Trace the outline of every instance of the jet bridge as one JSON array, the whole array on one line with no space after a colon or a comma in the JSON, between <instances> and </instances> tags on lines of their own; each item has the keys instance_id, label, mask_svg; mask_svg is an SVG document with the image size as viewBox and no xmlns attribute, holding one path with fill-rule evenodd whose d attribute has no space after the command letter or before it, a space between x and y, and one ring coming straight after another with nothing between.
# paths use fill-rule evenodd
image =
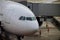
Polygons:
<instances>
[{"instance_id":1,"label":"jet bridge","mask_svg":"<svg viewBox=\"0 0 60 40\"><path fill-rule=\"evenodd\" d=\"M60 16L60 3L55 4L57 3L27 3L27 5L34 13L37 17L42 16Z\"/></svg>"}]
</instances>

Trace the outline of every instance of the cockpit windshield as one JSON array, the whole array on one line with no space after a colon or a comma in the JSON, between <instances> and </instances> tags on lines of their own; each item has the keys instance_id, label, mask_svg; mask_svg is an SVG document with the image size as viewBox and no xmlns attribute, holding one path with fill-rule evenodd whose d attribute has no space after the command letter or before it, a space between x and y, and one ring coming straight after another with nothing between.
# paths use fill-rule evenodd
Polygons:
<instances>
[{"instance_id":1,"label":"cockpit windshield","mask_svg":"<svg viewBox=\"0 0 60 40\"><path fill-rule=\"evenodd\" d=\"M27 20L32 21L37 19L34 17L28 17L22 16L18 19L21 20Z\"/></svg>"}]
</instances>

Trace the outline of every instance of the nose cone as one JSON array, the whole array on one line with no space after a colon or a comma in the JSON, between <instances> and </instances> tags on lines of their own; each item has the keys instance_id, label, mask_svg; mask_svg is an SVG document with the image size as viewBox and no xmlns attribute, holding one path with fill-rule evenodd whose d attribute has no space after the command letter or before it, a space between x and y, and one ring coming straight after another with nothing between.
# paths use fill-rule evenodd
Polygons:
<instances>
[{"instance_id":1,"label":"nose cone","mask_svg":"<svg viewBox=\"0 0 60 40\"><path fill-rule=\"evenodd\" d=\"M27 27L26 27L24 35L31 35L38 31L39 28L38 23L37 21L33 21L31 22L27 22Z\"/></svg>"},{"instance_id":2,"label":"nose cone","mask_svg":"<svg viewBox=\"0 0 60 40\"><path fill-rule=\"evenodd\" d=\"M34 21L30 23L31 28L34 30L38 30L39 29L38 22L36 21Z\"/></svg>"}]
</instances>

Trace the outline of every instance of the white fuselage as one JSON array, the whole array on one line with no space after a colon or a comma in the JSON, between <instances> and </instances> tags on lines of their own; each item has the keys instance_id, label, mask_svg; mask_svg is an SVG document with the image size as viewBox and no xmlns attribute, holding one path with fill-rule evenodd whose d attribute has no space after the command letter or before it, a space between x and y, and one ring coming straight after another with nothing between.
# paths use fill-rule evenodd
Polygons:
<instances>
[{"instance_id":1,"label":"white fuselage","mask_svg":"<svg viewBox=\"0 0 60 40\"><path fill-rule=\"evenodd\" d=\"M1 3L2 5L1 9L2 8L1 14L3 14L2 17L2 21L1 19L2 23L3 27L4 26L3 28L7 31L14 34L21 35L21 34L24 35L29 35L35 33L39 28L38 23L32 11L23 5L15 2L9 1L5 1Z\"/></svg>"}]
</instances>

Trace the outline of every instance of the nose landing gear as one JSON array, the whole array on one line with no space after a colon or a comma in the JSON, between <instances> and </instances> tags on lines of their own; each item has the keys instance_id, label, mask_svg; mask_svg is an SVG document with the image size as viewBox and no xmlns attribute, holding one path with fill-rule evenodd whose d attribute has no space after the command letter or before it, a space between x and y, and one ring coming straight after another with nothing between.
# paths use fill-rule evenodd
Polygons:
<instances>
[{"instance_id":1,"label":"nose landing gear","mask_svg":"<svg viewBox=\"0 0 60 40\"><path fill-rule=\"evenodd\" d=\"M16 37L18 38L16 39L20 40L24 38L24 36L21 35Z\"/></svg>"}]
</instances>

